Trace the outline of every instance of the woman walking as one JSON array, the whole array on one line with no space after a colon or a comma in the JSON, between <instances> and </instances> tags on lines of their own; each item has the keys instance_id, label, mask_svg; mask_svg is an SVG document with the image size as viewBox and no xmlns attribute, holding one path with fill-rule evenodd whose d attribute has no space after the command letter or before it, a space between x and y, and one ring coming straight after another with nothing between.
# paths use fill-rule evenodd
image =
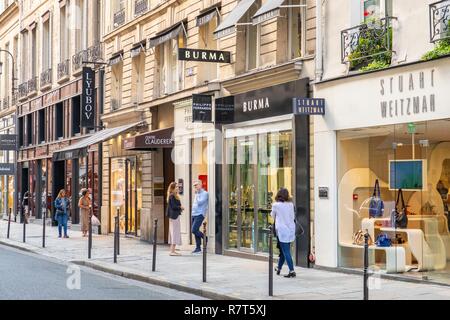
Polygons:
<instances>
[{"instance_id":1,"label":"woman walking","mask_svg":"<svg viewBox=\"0 0 450 320\"><path fill-rule=\"evenodd\" d=\"M90 211L91 201L89 197L89 190L87 189L83 189L82 192L82 196L79 201L78 205L80 209L81 217L81 230L84 238L85 236L86 238L89 227L89 217Z\"/></svg>"},{"instance_id":2,"label":"woman walking","mask_svg":"<svg viewBox=\"0 0 450 320\"><path fill-rule=\"evenodd\" d=\"M296 275L290 250L291 244L295 239L295 215L294 206L290 198L288 189L282 188L278 192L275 199L276 201L273 205L271 215L275 222L275 228L280 247L280 256L278 266L275 270L278 276L279 275L284 264L286 261L289 268L289 273L284 277L288 278L295 277Z\"/></svg>"},{"instance_id":3,"label":"woman walking","mask_svg":"<svg viewBox=\"0 0 450 320\"><path fill-rule=\"evenodd\" d=\"M68 211L69 205L69 201L66 197L66 194L64 189L62 189L59 193L55 202L56 214L55 218L58 222L58 226L59 238L63 237L62 236L62 229L64 229L64 238L70 238L67 234Z\"/></svg>"},{"instance_id":4,"label":"woman walking","mask_svg":"<svg viewBox=\"0 0 450 320\"><path fill-rule=\"evenodd\" d=\"M169 219L169 237L168 242L170 245L170 256L179 256L180 254L175 251L177 245L182 245L181 237L181 233L180 218L181 213L184 209L181 205L178 186L174 181L168 186L167 197L167 204L168 206L167 211L167 215Z\"/></svg>"}]
</instances>

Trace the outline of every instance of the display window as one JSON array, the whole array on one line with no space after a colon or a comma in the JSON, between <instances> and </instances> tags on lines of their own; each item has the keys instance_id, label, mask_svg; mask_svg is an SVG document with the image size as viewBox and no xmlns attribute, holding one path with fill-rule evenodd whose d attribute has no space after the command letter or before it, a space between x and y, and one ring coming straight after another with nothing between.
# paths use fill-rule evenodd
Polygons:
<instances>
[{"instance_id":1,"label":"display window","mask_svg":"<svg viewBox=\"0 0 450 320\"><path fill-rule=\"evenodd\" d=\"M339 263L341 267L360 268L362 264L362 249L364 244L358 236L358 232L368 232L370 236L369 251L370 264L374 269L384 273L401 273L407 276L424 277L438 281L450 282L450 267L448 263L450 256L449 210L450 168L450 132L447 128L450 120L439 120L426 122L399 124L388 126L353 129L338 132L338 181Z\"/></svg>"}]
</instances>

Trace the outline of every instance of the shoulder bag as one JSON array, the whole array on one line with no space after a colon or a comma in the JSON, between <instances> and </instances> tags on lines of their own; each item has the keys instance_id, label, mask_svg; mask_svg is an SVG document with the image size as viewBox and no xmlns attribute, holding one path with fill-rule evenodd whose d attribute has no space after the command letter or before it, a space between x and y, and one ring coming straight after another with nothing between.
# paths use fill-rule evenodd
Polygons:
<instances>
[{"instance_id":1,"label":"shoulder bag","mask_svg":"<svg viewBox=\"0 0 450 320\"><path fill-rule=\"evenodd\" d=\"M372 196L370 199L369 210L369 217L372 218L378 218L383 216L384 210L384 203L381 198L381 193L378 179L376 179L374 188Z\"/></svg>"},{"instance_id":2,"label":"shoulder bag","mask_svg":"<svg viewBox=\"0 0 450 320\"><path fill-rule=\"evenodd\" d=\"M391 217L391 221L392 227L397 228L403 228L401 229L407 228L408 221L407 210L404 199L402 189L399 189L396 202L395 208L392 212ZM400 203L402 205L401 210L399 207Z\"/></svg>"}]
</instances>

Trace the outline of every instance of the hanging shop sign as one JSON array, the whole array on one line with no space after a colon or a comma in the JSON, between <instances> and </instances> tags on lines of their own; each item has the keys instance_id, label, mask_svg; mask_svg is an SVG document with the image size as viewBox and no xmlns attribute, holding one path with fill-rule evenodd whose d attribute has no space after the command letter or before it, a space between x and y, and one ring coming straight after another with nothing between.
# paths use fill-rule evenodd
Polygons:
<instances>
[{"instance_id":1,"label":"hanging shop sign","mask_svg":"<svg viewBox=\"0 0 450 320\"><path fill-rule=\"evenodd\" d=\"M83 67L82 90L82 108L81 123L81 127L91 128L95 128L95 73L93 69L88 67Z\"/></svg>"},{"instance_id":2,"label":"hanging shop sign","mask_svg":"<svg viewBox=\"0 0 450 320\"><path fill-rule=\"evenodd\" d=\"M0 135L0 151L16 151L17 149L17 135Z\"/></svg>"},{"instance_id":3,"label":"hanging shop sign","mask_svg":"<svg viewBox=\"0 0 450 320\"><path fill-rule=\"evenodd\" d=\"M140 135L128 138L124 140L123 145L124 150L146 150L164 148L174 148L174 139L173 135L174 131L174 127L170 127L168 128L160 129L156 130Z\"/></svg>"},{"instance_id":4,"label":"hanging shop sign","mask_svg":"<svg viewBox=\"0 0 450 320\"><path fill-rule=\"evenodd\" d=\"M208 50L200 49L178 48L178 56L179 60L194 61L208 62L217 63L231 63L231 53L227 51Z\"/></svg>"},{"instance_id":5,"label":"hanging shop sign","mask_svg":"<svg viewBox=\"0 0 450 320\"><path fill-rule=\"evenodd\" d=\"M298 80L270 87L235 95L234 122L238 122L247 121L289 114L293 114L292 105L292 99L295 97L307 96L308 78Z\"/></svg>"},{"instance_id":6,"label":"hanging shop sign","mask_svg":"<svg viewBox=\"0 0 450 320\"><path fill-rule=\"evenodd\" d=\"M220 124L226 124L233 123L234 121L234 96L229 96L227 97L219 98L215 100L215 123Z\"/></svg>"},{"instance_id":7,"label":"hanging shop sign","mask_svg":"<svg viewBox=\"0 0 450 320\"><path fill-rule=\"evenodd\" d=\"M317 98L293 98L293 113L299 115L324 115L325 113L325 99Z\"/></svg>"},{"instance_id":8,"label":"hanging shop sign","mask_svg":"<svg viewBox=\"0 0 450 320\"><path fill-rule=\"evenodd\" d=\"M13 175L15 174L15 166L14 164L6 163L0 163L0 176L4 176Z\"/></svg>"},{"instance_id":9,"label":"hanging shop sign","mask_svg":"<svg viewBox=\"0 0 450 320\"><path fill-rule=\"evenodd\" d=\"M201 122L203 123L212 122L212 96L210 95L202 95L194 94L192 97L192 122Z\"/></svg>"}]
</instances>

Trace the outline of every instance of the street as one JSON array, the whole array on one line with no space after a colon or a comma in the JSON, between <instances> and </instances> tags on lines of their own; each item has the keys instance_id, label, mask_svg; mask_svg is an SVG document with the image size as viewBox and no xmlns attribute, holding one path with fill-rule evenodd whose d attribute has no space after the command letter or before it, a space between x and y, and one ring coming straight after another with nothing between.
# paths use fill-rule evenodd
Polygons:
<instances>
[{"instance_id":1,"label":"street","mask_svg":"<svg viewBox=\"0 0 450 320\"><path fill-rule=\"evenodd\" d=\"M196 300L202 298L189 294L166 288L146 284L114 276L72 265L55 262L47 258L37 257L35 255L0 246L0 299L5 300L182 300ZM76 277L79 269L80 271L79 283Z\"/></svg>"}]
</instances>

